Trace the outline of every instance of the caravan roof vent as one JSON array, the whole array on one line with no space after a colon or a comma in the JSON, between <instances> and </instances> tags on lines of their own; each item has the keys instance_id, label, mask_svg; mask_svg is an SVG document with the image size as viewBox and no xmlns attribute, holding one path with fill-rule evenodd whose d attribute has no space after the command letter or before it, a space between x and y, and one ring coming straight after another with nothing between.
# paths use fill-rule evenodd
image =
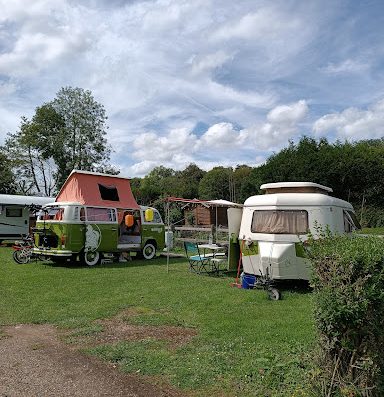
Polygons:
<instances>
[{"instance_id":1,"label":"caravan roof vent","mask_svg":"<svg viewBox=\"0 0 384 397\"><path fill-rule=\"evenodd\" d=\"M259 189L266 190L266 194L283 193L315 193L328 194L334 191L330 188L316 183L308 182L280 182L278 183L270 183L261 185Z\"/></svg>"},{"instance_id":2,"label":"caravan roof vent","mask_svg":"<svg viewBox=\"0 0 384 397\"><path fill-rule=\"evenodd\" d=\"M102 200L115 201L119 201L119 197L117 189L115 186L107 186L100 184L98 184L99 189Z\"/></svg>"}]
</instances>

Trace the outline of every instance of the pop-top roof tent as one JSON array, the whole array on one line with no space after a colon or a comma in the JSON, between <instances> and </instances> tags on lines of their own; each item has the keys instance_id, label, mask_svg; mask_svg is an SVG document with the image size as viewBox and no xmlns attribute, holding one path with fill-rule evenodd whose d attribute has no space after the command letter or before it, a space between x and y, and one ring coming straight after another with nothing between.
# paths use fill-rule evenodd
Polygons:
<instances>
[{"instance_id":1,"label":"pop-top roof tent","mask_svg":"<svg viewBox=\"0 0 384 397\"><path fill-rule=\"evenodd\" d=\"M128 178L112 175L85 171L73 170L65 182L56 198L56 202L75 202L91 206L109 207L118 208L140 209L133 195Z\"/></svg>"},{"instance_id":2,"label":"pop-top roof tent","mask_svg":"<svg viewBox=\"0 0 384 397\"><path fill-rule=\"evenodd\" d=\"M279 182L275 183L269 183L261 185L259 189L266 190L266 194L285 193L315 193L328 194L333 192L332 188L326 187L326 186L311 182Z\"/></svg>"}]
</instances>

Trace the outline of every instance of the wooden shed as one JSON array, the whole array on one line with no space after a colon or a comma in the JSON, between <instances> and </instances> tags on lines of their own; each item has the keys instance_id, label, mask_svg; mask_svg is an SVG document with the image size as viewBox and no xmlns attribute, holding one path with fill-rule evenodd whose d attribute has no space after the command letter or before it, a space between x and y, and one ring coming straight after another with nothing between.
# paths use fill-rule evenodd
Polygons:
<instances>
[{"instance_id":1,"label":"wooden shed","mask_svg":"<svg viewBox=\"0 0 384 397\"><path fill-rule=\"evenodd\" d=\"M219 227L228 228L228 220L227 211L228 207L236 207L240 205L235 203L224 200L211 200L209 201L201 201L189 202L182 208L184 212L185 225L208 226L214 225Z\"/></svg>"}]
</instances>

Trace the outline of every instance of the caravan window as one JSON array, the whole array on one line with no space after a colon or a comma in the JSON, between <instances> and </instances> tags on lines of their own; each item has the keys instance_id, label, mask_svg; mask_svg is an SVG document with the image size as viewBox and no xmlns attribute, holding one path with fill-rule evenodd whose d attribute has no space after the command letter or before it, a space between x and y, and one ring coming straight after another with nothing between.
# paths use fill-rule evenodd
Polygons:
<instances>
[{"instance_id":1,"label":"caravan window","mask_svg":"<svg viewBox=\"0 0 384 397\"><path fill-rule=\"evenodd\" d=\"M346 233L350 233L354 231L354 230L361 229L361 227L355 213L351 211L348 211L344 210L343 212L344 226L344 230Z\"/></svg>"},{"instance_id":2,"label":"caravan window","mask_svg":"<svg viewBox=\"0 0 384 397\"><path fill-rule=\"evenodd\" d=\"M86 207L86 215L87 221L102 222L116 222L116 214L114 209L110 208Z\"/></svg>"},{"instance_id":3,"label":"caravan window","mask_svg":"<svg viewBox=\"0 0 384 397\"><path fill-rule=\"evenodd\" d=\"M14 208L6 207L6 217L22 217L22 208Z\"/></svg>"},{"instance_id":4,"label":"caravan window","mask_svg":"<svg viewBox=\"0 0 384 397\"><path fill-rule=\"evenodd\" d=\"M308 233L308 215L307 211L301 210L256 210L253 214L251 229L252 233L279 234L304 234Z\"/></svg>"}]
</instances>

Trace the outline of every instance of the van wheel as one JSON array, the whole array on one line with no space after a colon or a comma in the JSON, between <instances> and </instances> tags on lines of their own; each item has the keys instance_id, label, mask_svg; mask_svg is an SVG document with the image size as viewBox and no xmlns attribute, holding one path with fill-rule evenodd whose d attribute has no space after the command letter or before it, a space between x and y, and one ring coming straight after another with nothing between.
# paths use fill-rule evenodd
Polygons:
<instances>
[{"instance_id":1,"label":"van wheel","mask_svg":"<svg viewBox=\"0 0 384 397\"><path fill-rule=\"evenodd\" d=\"M156 247L151 243L146 243L141 252L143 258L148 260L153 259L156 255Z\"/></svg>"},{"instance_id":2,"label":"van wheel","mask_svg":"<svg viewBox=\"0 0 384 397\"><path fill-rule=\"evenodd\" d=\"M82 254L82 262L83 262L88 266L93 266L97 265L100 261L100 253L97 251L87 251Z\"/></svg>"}]
</instances>

